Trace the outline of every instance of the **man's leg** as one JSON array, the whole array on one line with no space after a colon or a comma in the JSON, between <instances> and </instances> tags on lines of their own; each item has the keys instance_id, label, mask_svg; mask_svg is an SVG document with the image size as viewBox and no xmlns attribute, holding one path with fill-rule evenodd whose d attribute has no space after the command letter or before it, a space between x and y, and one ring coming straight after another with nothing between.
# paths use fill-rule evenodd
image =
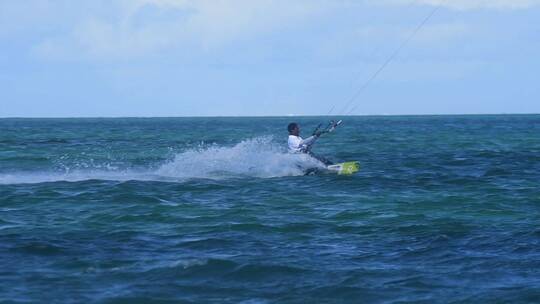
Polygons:
<instances>
[{"instance_id":1,"label":"man's leg","mask_svg":"<svg viewBox=\"0 0 540 304\"><path fill-rule=\"evenodd\" d=\"M314 158L318 160L327 166L330 165L334 165L332 164L334 163L329 160L321 156L315 155L314 153L310 152L309 151L309 155Z\"/></svg>"}]
</instances>

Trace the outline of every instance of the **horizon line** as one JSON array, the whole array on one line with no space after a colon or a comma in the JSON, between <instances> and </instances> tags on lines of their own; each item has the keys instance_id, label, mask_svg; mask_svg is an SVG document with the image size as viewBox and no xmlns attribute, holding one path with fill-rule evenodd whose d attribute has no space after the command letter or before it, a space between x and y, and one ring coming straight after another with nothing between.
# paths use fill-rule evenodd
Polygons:
<instances>
[{"instance_id":1,"label":"horizon line","mask_svg":"<svg viewBox=\"0 0 540 304\"><path fill-rule=\"evenodd\" d=\"M368 114L346 115L326 115L302 114L298 115L294 114L276 115L203 115L181 116L31 116L27 117L21 116L6 116L0 117L0 119L108 119L131 118L139 118L143 119L148 118L275 118L298 117L386 117L423 116L502 116L525 115L540 115L540 113L473 113L451 114L442 114L435 113L431 114Z\"/></svg>"}]
</instances>

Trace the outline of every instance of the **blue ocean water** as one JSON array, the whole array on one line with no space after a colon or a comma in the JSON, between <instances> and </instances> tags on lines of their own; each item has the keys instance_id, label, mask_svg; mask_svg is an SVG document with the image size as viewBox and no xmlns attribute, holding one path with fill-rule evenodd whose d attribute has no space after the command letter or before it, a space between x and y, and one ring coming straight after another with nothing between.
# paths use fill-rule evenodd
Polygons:
<instances>
[{"instance_id":1,"label":"blue ocean water","mask_svg":"<svg viewBox=\"0 0 540 304\"><path fill-rule=\"evenodd\" d=\"M0 302L11 303L337 303L540 303L540 115L490 116L346 117L337 131L322 137L313 150L335 161L359 160L362 168L354 177L326 174L303 176L295 156L286 154L286 125L292 120L299 122L305 136L325 117L242 118L22 119L0 119Z\"/></svg>"}]
</instances>

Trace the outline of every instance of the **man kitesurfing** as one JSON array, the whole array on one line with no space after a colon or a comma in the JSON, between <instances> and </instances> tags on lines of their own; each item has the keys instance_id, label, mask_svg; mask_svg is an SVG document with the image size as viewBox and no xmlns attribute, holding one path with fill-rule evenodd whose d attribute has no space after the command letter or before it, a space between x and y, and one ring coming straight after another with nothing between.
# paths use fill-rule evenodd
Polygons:
<instances>
[{"instance_id":1,"label":"man kitesurfing","mask_svg":"<svg viewBox=\"0 0 540 304\"><path fill-rule=\"evenodd\" d=\"M293 122L289 124L287 129L289 133L288 142L288 149L290 153L303 153L307 154L323 163L328 171L336 172L339 174L351 175L359 171L359 164L356 160L342 163L334 164L326 159L315 155L311 152L311 148L318 138L324 133L332 132L342 121L340 120L336 122L332 121L324 131L319 131L321 125L318 126L311 137L304 139L300 138L300 129L298 124ZM358 105L351 107L356 99L397 56L400 52L415 36L437 11L442 6L442 2L434 8L412 32L387 59L382 64L353 95L343 108L340 114L351 115L358 106ZM334 109L334 105L326 115L330 115ZM307 174L311 171L307 169ZM350 108L348 112L346 111Z\"/></svg>"},{"instance_id":2,"label":"man kitesurfing","mask_svg":"<svg viewBox=\"0 0 540 304\"><path fill-rule=\"evenodd\" d=\"M327 166L334 164L325 158L316 155L311 152L311 148L318 138L324 133L328 133L330 129L325 130L321 131L319 126L313 133L313 135L305 139L300 136L300 128L298 124L293 122L288 125L287 129L289 133L288 142L288 149L289 153L305 153L318 160ZM332 122L332 130L338 125Z\"/></svg>"},{"instance_id":3,"label":"man kitesurfing","mask_svg":"<svg viewBox=\"0 0 540 304\"><path fill-rule=\"evenodd\" d=\"M293 122L288 125L287 129L289 133L288 142L288 149L289 153L298 154L306 154L319 161L324 165L326 172L334 172L341 175L350 175L359 171L359 163L355 161L336 164L334 164L324 157L318 156L311 152L311 148L318 138L323 134L332 132L343 122L340 120L336 122L332 120L324 130L320 130L321 124L317 127L311 136L305 139L300 136L300 128L298 123ZM306 168L305 173L307 175L313 174L320 172L319 168Z\"/></svg>"}]
</instances>

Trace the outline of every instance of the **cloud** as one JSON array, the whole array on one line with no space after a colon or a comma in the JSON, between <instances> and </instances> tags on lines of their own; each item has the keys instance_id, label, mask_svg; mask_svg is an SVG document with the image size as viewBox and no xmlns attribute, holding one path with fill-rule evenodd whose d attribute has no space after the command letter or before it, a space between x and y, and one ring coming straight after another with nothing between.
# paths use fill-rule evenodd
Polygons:
<instances>
[{"instance_id":1,"label":"cloud","mask_svg":"<svg viewBox=\"0 0 540 304\"><path fill-rule=\"evenodd\" d=\"M260 0L256 1L244 0L134 0L117 2L116 10L104 16L98 12L92 12L73 26L73 30L66 34L45 39L39 43L35 49L38 54L48 57L61 56L68 54L82 54L94 57L125 56L138 56L170 48L177 48L184 51L210 51L233 42L291 26L324 12L324 1L297 2L290 3L280 0Z\"/></svg>"},{"instance_id":2,"label":"cloud","mask_svg":"<svg viewBox=\"0 0 540 304\"><path fill-rule=\"evenodd\" d=\"M379 0L373 3L394 4L410 4L423 5L440 6L453 9L461 10L484 9L525 9L540 5L540 0L385 0L381 1Z\"/></svg>"},{"instance_id":3,"label":"cloud","mask_svg":"<svg viewBox=\"0 0 540 304\"><path fill-rule=\"evenodd\" d=\"M86 2L31 0L23 2L0 2L0 38L3 30L12 31L13 24L27 22L25 29L35 31L36 38L33 42L33 52L42 58L63 60L135 58L162 54L160 52L174 52L179 56L189 56L218 52L224 48L250 44L242 43L281 31L287 31L289 38L293 39L295 26L299 28L320 17L337 18L336 25L345 16L355 15L358 21L369 20L366 12L375 11L378 15L390 5L437 5L458 10L483 9L525 9L539 4L540 0L369 0L357 1L301 0L295 1L273 0L98 0ZM432 40L458 36L467 30L465 25L449 25L424 29L418 39ZM387 38L385 25L375 24L362 24L366 42ZM38 13L33 8L35 4L40 8ZM345 27L340 31L347 32L349 28ZM19 18L27 15L33 15L27 18Z\"/></svg>"}]
</instances>

